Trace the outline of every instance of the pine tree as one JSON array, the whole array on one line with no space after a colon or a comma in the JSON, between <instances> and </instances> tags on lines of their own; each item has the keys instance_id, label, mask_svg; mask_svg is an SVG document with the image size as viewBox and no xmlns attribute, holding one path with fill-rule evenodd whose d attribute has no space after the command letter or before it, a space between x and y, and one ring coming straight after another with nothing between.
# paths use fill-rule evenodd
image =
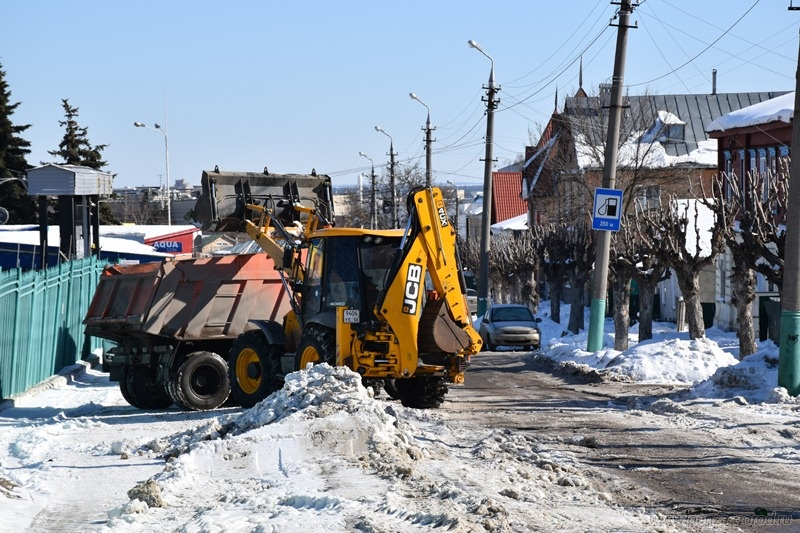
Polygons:
<instances>
[{"instance_id":1,"label":"pine tree","mask_svg":"<svg viewBox=\"0 0 800 533\"><path fill-rule=\"evenodd\" d=\"M79 127L77 120L79 109L70 105L68 99L62 99L62 103L65 113L65 120L59 121L59 125L66 129L58 150L48 151L50 155L62 158L64 164L85 166L97 170L102 170L108 163L102 159L101 153L108 145L104 144L92 146L88 139L88 127Z\"/></svg>"},{"instance_id":2,"label":"pine tree","mask_svg":"<svg viewBox=\"0 0 800 533\"><path fill-rule=\"evenodd\" d=\"M102 170L108 163L102 159L101 152L109 145L103 144L92 146L88 138L88 128L79 126L77 120L79 109L70 105L68 99L62 99L62 106L65 112L65 120L59 121L59 125L66 129L58 150L48 151L50 155L62 158L64 164L83 166L97 170ZM120 223L113 214L107 204L100 203L100 223L105 224L116 224Z\"/></svg>"},{"instance_id":3,"label":"pine tree","mask_svg":"<svg viewBox=\"0 0 800 533\"><path fill-rule=\"evenodd\" d=\"M24 184L11 178L23 179L28 166L25 156L30 153L30 143L19 135L30 127L30 125L14 125L10 118L21 103L10 103L11 92L5 79L5 72L0 64L0 206L8 211L10 223L36 223L36 200L27 195Z\"/></svg>"}]
</instances>

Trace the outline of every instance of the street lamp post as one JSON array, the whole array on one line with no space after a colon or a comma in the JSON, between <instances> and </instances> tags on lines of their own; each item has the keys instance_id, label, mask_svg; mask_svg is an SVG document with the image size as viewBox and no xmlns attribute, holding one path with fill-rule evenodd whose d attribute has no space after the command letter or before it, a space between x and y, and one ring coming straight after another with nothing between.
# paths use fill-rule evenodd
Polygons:
<instances>
[{"instance_id":1,"label":"street lamp post","mask_svg":"<svg viewBox=\"0 0 800 533\"><path fill-rule=\"evenodd\" d=\"M393 148L393 140L391 136L379 126L375 126L375 130L389 137L390 141L390 166L389 170L392 208L392 228L398 228L399 224L397 206L397 202L395 178L395 154Z\"/></svg>"},{"instance_id":2,"label":"street lamp post","mask_svg":"<svg viewBox=\"0 0 800 533\"><path fill-rule=\"evenodd\" d=\"M371 163L371 195L370 218L370 229L376 229L377 224L376 201L376 185L375 180L376 178L374 166L374 162L368 155L363 152L359 152L359 155L368 159Z\"/></svg>"},{"instance_id":3,"label":"street lamp post","mask_svg":"<svg viewBox=\"0 0 800 533\"><path fill-rule=\"evenodd\" d=\"M491 68L488 83L484 88L487 92L487 126L485 143L483 204L482 209L480 272L478 279L478 315L481 316L485 313L488 302L489 292L489 262L492 197L492 162L494 111L499 101L495 99L495 95L500 89L495 83L493 58L486 53L475 40L469 40L467 45L477 50L491 61Z\"/></svg>"},{"instance_id":4,"label":"street lamp post","mask_svg":"<svg viewBox=\"0 0 800 533\"><path fill-rule=\"evenodd\" d=\"M134 126L143 128L160 133L164 136L165 148L166 174L166 181L167 211L168 225L171 225L171 190L169 170L168 136L165 127L163 130L159 124L154 124L153 129L140 122L134 122Z\"/></svg>"},{"instance_id":5,"label":"street lamp post","mask_svg":"<svg viewBox=\"0 0 800 533\"><path fill-rule=\"evenodd\" d=\"M432 155L431 144L433 141L431 137L434 128L431 126L430 111L429 106L422 101L414 92L409 93L410 98L417 101L427 108L428 113L425 127L423 128L426 133L426 187L431 187L432 181Z\"/></svg>"}]
</instances>

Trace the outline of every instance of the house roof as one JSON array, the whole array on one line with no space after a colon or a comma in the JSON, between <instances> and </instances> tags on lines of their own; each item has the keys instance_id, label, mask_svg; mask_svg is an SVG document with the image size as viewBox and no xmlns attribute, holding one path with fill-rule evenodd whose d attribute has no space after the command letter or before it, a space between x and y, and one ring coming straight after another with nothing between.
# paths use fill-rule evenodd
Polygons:
<instances>
[{"instance_id":1,"label":"house roof","mask_svg":"<svg viewBox=\"0 0 800 533\"><path fill-rule=\"evenodd\" d=\"M716 119L731 112L786 94L786 91L767 92L655 95L625 96L625 102L630 116L638 116L649 117L649 123L654 126L660 123L666 125L684 123L684 139L658 139L667 156L685 158L703 147L703 141L709 140L705 128ZM598 110L606 109L601 100L608 98L604 95L591 97L569 97L565 99L564 112L579 132L579 124L583 117L597 114ZM590 136L588 142L596 146L602 145L607 131L594 131L590 128Z\"/></svg>"},{"instance_id":2,"label":"house roof","mask_svg":"<svg viewBox=\"0 0 800 533\"><path fill-rule=\"evenodd\" d=\"M492 172L492 218L493 222L500 222L527 213L527 204L521 197L521 186L522 176L521 172Z\"/></svg>"},{"instance_id":3,"label":"house roof","mask_svg":"<svg viewBox=\"0 0 800 533\"><path fill-rule=\"evenodd\" d=\"M791 123L794 113L795 92L791 92L726 114L714 120L707 126L706 131L710 133L721 132L732 129L763 125L772 122L780 122Z\"/></svg>"}]
</instances>

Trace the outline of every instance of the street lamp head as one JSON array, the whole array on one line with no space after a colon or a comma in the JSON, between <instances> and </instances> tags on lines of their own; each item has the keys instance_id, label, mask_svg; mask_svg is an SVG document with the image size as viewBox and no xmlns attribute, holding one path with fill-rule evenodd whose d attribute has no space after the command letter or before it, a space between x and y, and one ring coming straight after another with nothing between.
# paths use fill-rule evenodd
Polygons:
<instances>
[{"instance_id":1,"label":"street lamp head","mask_svg":"<svg viewBox=\"0 0 800 533\"><path fill-rule=\"evenodd\" d=\"M385 133L385 131L379 126L375 126L374 129L378 132Z\"/></svg>"},{"instance_id":2,"label":"street lamp head","mask_svg":"<svg viewBox=\"0 0 800 533\"><path fill-rule=\"evenodd\" d=\"M491 68L488 86L491 90L495 88L494 65L493 58L489 54L485 52L477 42L473 40L469 40L468 43L469 46L477 50L491 61Z\"/></svg>"},{"instance_id":3,"label":"street lamp head","mask_svg":"<svg viewBox=\"0 0 800 533\"><path fill-rule=\"evenodd\" d=\"M138 122L134 122L134 126L137 127L145 127L145 124L137 121Z\"/></svg>"}]
</instances>

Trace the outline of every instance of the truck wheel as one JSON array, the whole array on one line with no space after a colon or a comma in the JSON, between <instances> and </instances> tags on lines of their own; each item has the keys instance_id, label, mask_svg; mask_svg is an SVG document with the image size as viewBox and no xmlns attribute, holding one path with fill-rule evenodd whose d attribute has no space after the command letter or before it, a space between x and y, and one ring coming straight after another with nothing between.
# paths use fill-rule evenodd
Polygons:
<instances>
[{"instance_id":1,"label":"truck wheel","mask_svg":"<svg viewBox=\"0 0 800 533\"><path fill-rule=\"evenodd\" d=\"M239 335L233 343L230 351L228 369L231 388L231 395L234 401L243 407L251 407L277 390L282 386L282 379L280 369L281 348L269 344L260 330L252 330Z\"/></svg>"},{"instance_id":2,"label":"truck wheel","mask_svg":"<svg viewBox=\"0 0 800 533\"><path fill-rule=\"evenodd\" d=\"M132 406L136 407L136 399L132 395L128 387L127 373L124 373L119 381L119 385L120 391L125 401Z\"/></svg>"},{"instance_id":3,"label":"truck wheel","mask_svg":"<svg viewBox=\"0 0 800 533\"><path fill-rule=\"evenodd\" d=\"M230 384L227 365L224 359L216 353L210 352L196 352L189 355L174 374L172 391L181 406L190 410L207 410L214 409L222 405L227 399L230 393Z\"/></svg>"},{"instance_id":4,"label":"truck wheel","mask_svg":"<svg viewBox=\"0 0 800 533\"><path fill-rule=\"evenodd\" d=\"M132 405L141 409L163 409L169 407L173 402L167 391L166 384L157 380L155 371L145 367L133 367L123 376L125 383L124 388L121 380L120 388L124 398Z\"/></svg>"},{"instance_id":5,"label":"truck wheel","mask_svg":"<svg viewBox=\"0 0 800 533\"><path fill-rule=\"evenodd\" d=\"M417 378L396 379L395 383L402 405L413 408L435 408L440 406L444 401L445 395L448 391L447 385L442 378L434 377L415 377Z\"/></svg>"},{"instance_id":6,"label":"truck wheel","mask_svg":"<svg viewBox=\"0 0 800 533\"><path fill-rule=\"evenodd\" d=\"M317 324L312 324L307 327L302 336L297 348L295 358L295 366L298 370L302 370L306 368L307 364L317 364L325 362L332 366L336 366L335 343L335 333L328 328Z\"/></svg>"}]
</instances>

